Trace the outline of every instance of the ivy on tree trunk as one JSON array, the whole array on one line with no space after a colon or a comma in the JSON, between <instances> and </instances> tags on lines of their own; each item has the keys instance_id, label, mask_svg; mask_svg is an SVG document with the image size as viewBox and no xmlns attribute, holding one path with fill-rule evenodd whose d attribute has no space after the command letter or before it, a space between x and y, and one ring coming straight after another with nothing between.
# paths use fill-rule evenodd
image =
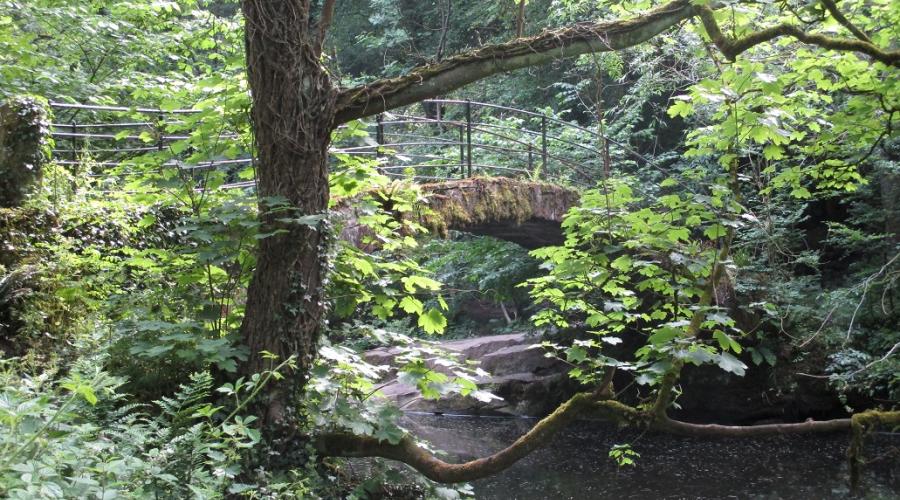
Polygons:
<instances>
[{"instance_id":1,"label":"ivy on tree trunk","mask_svg":"<svg viewBox=\"0 0 900 500\"><path fill-rule=\"evenodd\" d=\"M297 354L297 378L285 381L270 392L265 408L268 422L282 422L288 389L300 387L314 357L322 320L326 309L324 291L324 260L326 255L327 231L324 222L315 223L315 216L325 213L329 199L327 158L335 105L335 90L319 59L319 29L311 23L309 0L244 0L242 4L245 22L248 75L252 94L252 116L259 164L257 170L262 232L272 234L259 241L257 265L250 285L241 335L252 352L244 371L252 374L268 368L259 353L267 351L282 359Z\"/></svg>"}]
</instances>

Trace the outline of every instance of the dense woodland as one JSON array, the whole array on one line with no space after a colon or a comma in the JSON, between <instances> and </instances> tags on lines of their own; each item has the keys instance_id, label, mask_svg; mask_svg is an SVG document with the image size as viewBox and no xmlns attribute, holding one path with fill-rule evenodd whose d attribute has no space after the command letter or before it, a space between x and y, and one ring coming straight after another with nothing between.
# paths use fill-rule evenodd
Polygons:
<instances>
[{"instance_id":1,"label":"dense woodland","mask_svg":"<svg viewBox=\"0 0 900 500\"><path fill-rule=\"evenodd\" d=\"M641 433L605 444L609 454L582 458L620 468L641 468L644 434L727 440L735 447L767 435L843 435L848 449L842 477L850 493L877 499L900 493L898 447L876 454L866 445L876 436L894 436L900 426L900 9L894 0L663 1L549 0L0 0L0 497L19 498L465 498L475 496L471 482L500 474L587 420ZM452 408L536 417L529 431L488 455L453 461L406 424L406 403L386 394L389 383L407 386L421 409ZM515 334L527 340L518 355L556 371L549 386L495 377L452 343ZM893 469L874 494L869 466ZM552 379L522 366L531 381Z\"/></svg>"}]
</instances>

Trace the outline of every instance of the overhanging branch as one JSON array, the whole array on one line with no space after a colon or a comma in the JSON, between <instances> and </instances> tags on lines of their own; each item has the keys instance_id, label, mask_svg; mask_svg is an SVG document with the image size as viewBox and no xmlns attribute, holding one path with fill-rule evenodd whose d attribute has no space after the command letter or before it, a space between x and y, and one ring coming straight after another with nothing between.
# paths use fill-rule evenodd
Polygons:
<instances>
[{"instance_id":1,"label":"overhanging branch","mask_svg":"<svg viewBox=\"0 0 900 500\"><path fill-rule=\"evenodd\" d=\"M655 421L652 426L653 429L674 434L698 437L756 437L779 434L828 433L832 432L849 431L851 426L851 419L847 418L819 421L809 420L804 422L796 423L763 424L759 425L739 426L712 424L699 424L684 422L664 417Z\"/></svg>"},{"instance_id":2,"label":"overhanging branch","mask_svg":"<svg viewBox=\"0 0 900 500\"><path fill-rule=\"evenodd\" d=\"M834 0L821 0L821 2L835 20L851 32L856 37L865 42L872 43L871 39L860 29L853 24L839 9Z\"/></svg>"},{"instance_id":3,"label":"overhanging branch","mask_svg":"<svg viewBox=\"0 0 900 500\"><path fill-rule=\"evenodd\" d=\"M846 25L859 39L841 38L806 32L795 26L784 23L752 33L742 38L732 39L723 34L713 16L713 6L692 6L691 0L675 0L634 18L596 23L581 23L555 30L547 30L536 36L517 39L507 43L487 46L446 59L438 63L420 67L401 77L378 80L367 85L339 91L335 124L380 113L384 111L441 95L492 75L548 63L555 59L575 56L587 53L619 50L637 45L691 17L698 16L712 41L727 58L733 61L739 55L754 46L784 36L792 37L802 42L831 50L859 52L890 66L900 66L900 50L883 50L866 40L866 36L847 21Z\"/></svg>"},{"instance_id":4,"label":"overhanging branch","mask_svg":"<svg viewBox=\"0 0 900 500\"><path fill-rule=\"evenodd\" d=\"M560 430L579 417L599 417L622 424L674 434L701 437L756 437L779 434L822 433L849 431L851 427L851 419L844 419L750 426L735 426L712 424L696 424L674 420L664 415L657 416L603 397L599 390L592 393L578 393L506 448L492 455L460 464L452 464L437 458L430 452L418 446L412 437L407 436L394 444L366 436L358 436L351 434L327 434L318 437L315 442L318 452L325 456L356 457L380 457L405 463L432 480L441 483L457 483L475 480L501 472L546 443Z\"/></svg>"},{"instance_id":5,"label":"overhanging branch","mask_svg":"<svg viewBox=\"0 0 900 500\"><path fill-rule=\"evenodd\" d=\"M689 0L675 0L635 18L608 22L582 23L556 30L547 30L536 36L518 39L507 43L488 46L449 58L438 63L417 68L402 77L379 80L364 86L344 90L339 94L336 124L378 113L440 95L495 74L547 63L555 59L575 56L587 53L619 50L642 43L694 14Z\"/></svg>"},{"instance_id":6,"label":"overhanging branch","mask_svg":"<svg viewBox=\"0 0 900 500\"><path fill-rule=\"evenodd\" d=\"M444 483L456 483L469 481L489 476L504 470L545 443L558 431L580 416L584 415L588 409L603 405L629 407L610 401L600 401L595 393L579 393L560 406L551 414L540 421L527 433L523 435L508 447L492 455L460 464L453 464L442 461L423 448L419 447L411 437L407 436L396 444L380 441L372 437L347 434L332 434L320 436L316 442L317 451L327 456L360 457L380 457L399 461L409 465L433 481Z\"/></svg>"},{"instance_id":7,"label":"overhanging branch","mask_svg":"<svg viewBox=\"0 0 900 500\"><path fill-rule=\"evenodd\" d=\"M779 37L786 36L792 37L803 43L814 45L830 50L863 53L889 66L900 66L900 50L883 50L871 43L861 39L852 39L832 37L814 33L807 33L796 26L784 23L749 34L741 38L731 38L723 34L715 19L713 9L707 6L697 6L696 11L702 22L705 30L715 45L729 60L733 61L741 54L752 47Z\"/></svg>"}]
</instances>

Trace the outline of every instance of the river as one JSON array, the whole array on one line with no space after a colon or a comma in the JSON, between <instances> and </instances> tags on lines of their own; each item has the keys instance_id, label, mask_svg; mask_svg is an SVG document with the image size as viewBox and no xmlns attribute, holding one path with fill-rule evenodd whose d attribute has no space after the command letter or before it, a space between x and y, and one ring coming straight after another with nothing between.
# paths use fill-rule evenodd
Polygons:
<instances>
[{"instance_id":1,"label":"river","mask_svg":"<svg viewBox=\"0 0 900 500\"><path fill-rule=\"evenodd\" d=\"M472 483L478 498L483 500L650 499L825 499L849 497L847 462L845 456L848 439L846 434L780 436L748 439L704 439L622 430L601 422L578 422L558 434L549 445L533 453L502 473ZM451 460L466 460L487 455L509 444L535 424L533 419L437 416L428 414L408 414L405 425L416 435L427 438L438 448L447 451ZM867 458L887 456L864 469L862 493L856 497L870 499L900 499L900 434L879 433L868 439L866 453ZM640 455L635 466L618 467L607 457L610 445L629 442Z\"/></svg>"}]
</instances>

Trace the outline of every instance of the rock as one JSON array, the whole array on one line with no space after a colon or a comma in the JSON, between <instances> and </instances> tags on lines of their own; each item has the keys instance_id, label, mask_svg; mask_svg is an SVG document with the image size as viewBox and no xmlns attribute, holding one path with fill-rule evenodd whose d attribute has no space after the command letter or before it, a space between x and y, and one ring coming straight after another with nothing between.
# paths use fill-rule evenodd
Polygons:
<instances>
[{"instance_id":1,"label":"rock","mask_svg":"<svg viewBox=\"0 0 900 500\"><path fill-rule=\"evenodd\" d=\"M478 358L481 362L481 368L495 375L524 372L540 373L548 371L554 372L559 370L562 364L558 359L546 357L543 348L531 348L529 344L523 344L511 345L486 353Z\"/></svg>"},{"instance_id":2,"label":"rock","mask_svg":"<svg viewBox=\"0 0 900 500\"><path fill-rule=\"evenodd\" d=\"M521 333L515 333L441 342L439 347L458 354L460 361L477 361L482 369L490 373L478 381L479 387L490 391L503 398L485 403L472 398L453 395L437 400L422 399L414 387L395 380L381 388L381 396L393 401L404 410L454 414L485 415L543 416L578 390L578 384L568 376L568 367L558 360L544 356L544 350L528 348L538 340ZM379 348L367 352L363 355L368 362L380 365L391 365L401 350L394 348ZM387 377L395 377L395 369ZM443 367L433 366L437 371Z\"/></svg>"},{"instance_id":3,"label":"rock","mask_svg":"<svg viewBox=\"0 0 900 500\"><path fill-rule=\"evenodd\" d=\"M451 341L437 342L442 349L458 354L459 361L474 360L479 361L487 355L505 347L517 345L529 345L536 342L536 340L527 340L525 333L513 333L515 334L498 335ZM364 359L371 364L382 366L387 365L393 365L395 358L403 351L396 347L372 349L364 353ZM429 367L440 370L438 366L429 365Z\"/></svg>"}]
</instances>

